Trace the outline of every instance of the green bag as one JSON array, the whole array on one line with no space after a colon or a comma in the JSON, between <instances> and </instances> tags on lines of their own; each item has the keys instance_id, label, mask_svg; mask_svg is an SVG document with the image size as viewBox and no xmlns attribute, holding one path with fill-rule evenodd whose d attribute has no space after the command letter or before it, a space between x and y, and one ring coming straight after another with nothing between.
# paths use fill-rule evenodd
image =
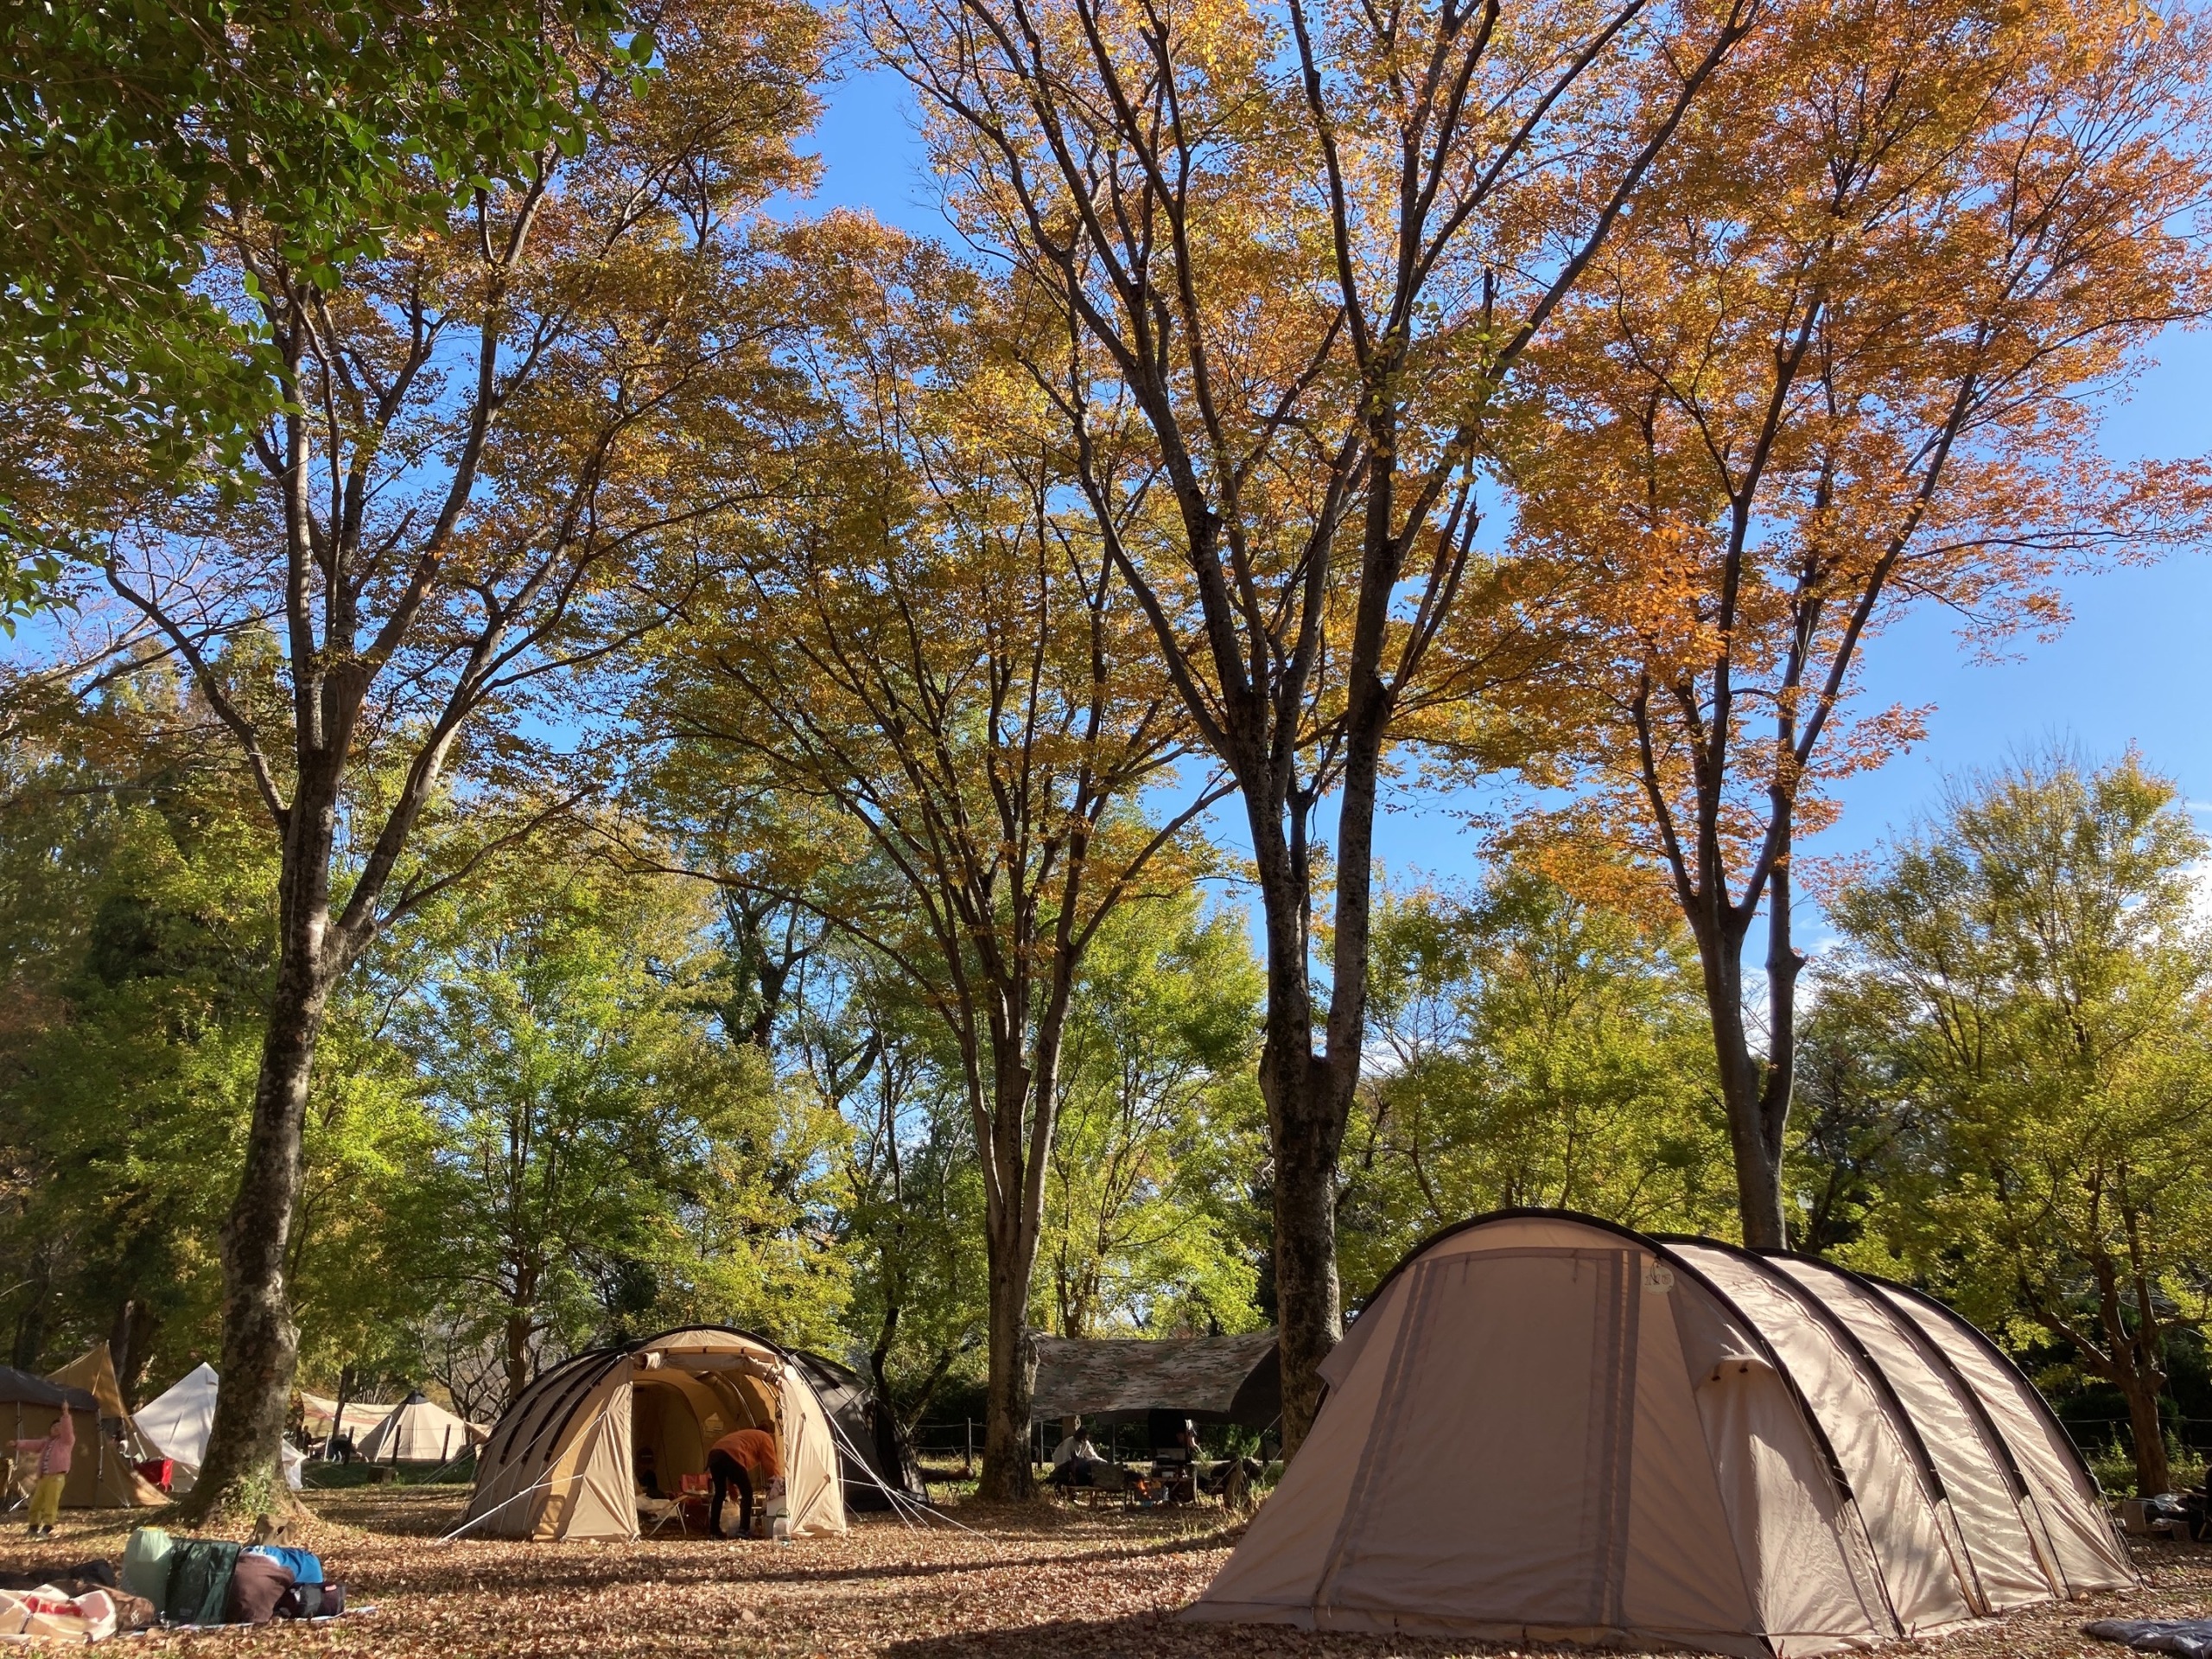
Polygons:
<instances>
[{"instance_id":1,"label":"green bag","mask_svg":"<svg viewBox=\"0 0 2212 1659\"><path fill-rule=\"evenodd\" d=\"M150 1602L157 1611L167 1605L173 1553L172 1540L164 1529L156 1527L140 1527L130 1532L123 1554L119 1586L124 1592Z\"/></svg>"},{"instance_id":2,"label":"green bag","mask_svg":"<svg viewBox=\"0 0 2212 1659\"><path fill-rule=\"evenodd\" d=\"M234 1541L211 1540L179 1540L173 1544L168 1593L162 1606L164 1622L170 1624L213 1625L224 1624L230 1583L241 1546Z\"/></svg>"}]
</instances>

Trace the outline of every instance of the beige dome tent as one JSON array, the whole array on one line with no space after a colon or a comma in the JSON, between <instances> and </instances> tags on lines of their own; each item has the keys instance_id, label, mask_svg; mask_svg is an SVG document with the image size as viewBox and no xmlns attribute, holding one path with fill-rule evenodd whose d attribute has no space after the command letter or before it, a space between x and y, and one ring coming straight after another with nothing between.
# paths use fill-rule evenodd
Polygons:
<instances>
[{"instance_id":1,"label":"beige dome tent","mask_svg":"<svg viewBox=\"0 0 2212 1659\"><path fill-rule=\"evenodd\" d=\"M1385 1281L1322 1370L1329 1391L1312 1432L1234 1553L1187 1618L1498 1640L1675 1647L1794 1659L1927 1632L2024 1604L2133 1585L2137 1578L2089 1472L2031 1384L1973 1326L1926 1297L1802 1258L1751 1254L1707 1241L1653 1238L1564 1212L1518 1211L1477 1218L1417 1248Z\"/></svg>"},{"instance_id":2,"label":"beige dome tent","mask_svg":"<svg viewBox=\"0 0 2212 1659\"><path fill-rule=\"evenodd\" d=\"M708 1447L731 1430L753 1426L774 1432L781 1446L792 1534L799 1537L846 1530L837 1455L829 1417L805 1375L778 1345L762 1338L727 1327L690 1327L575 1357L537 1378L502 1416L479 1454L475 1488L461 1530L514 1538L637 1538L641 1468L664 1494L677 1491L681 1475L704 1473Z\"/></svg>"},{"instance_id":3,"label":"beige dome tent","mask_svg":"<svg viewBox=\"0 0 2212 1659\"><path fill-rule=\"evenodd\" d=\"M429 1400L420 1390L410 1391L400 1403L389 1408L359 1442L358 1454L367 1462L447 1462L463 1454L472 1443L472 1425Z\"/></svg>"}]
</instances>

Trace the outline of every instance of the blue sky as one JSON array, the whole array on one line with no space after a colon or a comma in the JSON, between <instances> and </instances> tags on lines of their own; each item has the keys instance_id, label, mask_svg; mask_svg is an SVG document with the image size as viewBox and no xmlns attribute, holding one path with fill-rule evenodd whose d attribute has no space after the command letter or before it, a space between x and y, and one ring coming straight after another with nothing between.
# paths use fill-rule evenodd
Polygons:
<instances>
[{"instance_id":1,"label":"blue sky","mask_svg":"<svg viewBox=\"0 0 2212 1659\"><path fill-rule=\"evenodd\" d=\"M1904 830L1933 804L1945 776L2000 762L2018 751L2058 739L2101 760L2136 745L2152 765L2177 779L2207 830L2212 826L2212 653L2205 637L2212 618L2212 556L2180 555L2150 569L2116 569L2078 577L2066 584L2074 620L2054 642L2022 641L2008 661L1978 663L1958 643L1943 617L1923 613L1873 641L1865 666L1868 701L1932 706L1927 741L1878 772L1849 781L1841 791L1843 818L1808 850L1829 855L1858 852ZM880 73L854 77L835 88L812 142L825 167L814 208L850 205L919 235L944 232L901 83ZM2212 334L2173 333L2161 342L2158 363L2107 423L2105 445L2114 456L2179 456L2212 453ZM1472 850L1446 802L1395 810L1378 830L1379 853L1391 870L1464 876L1474 868Z\"/></svg>"}]
</instances>

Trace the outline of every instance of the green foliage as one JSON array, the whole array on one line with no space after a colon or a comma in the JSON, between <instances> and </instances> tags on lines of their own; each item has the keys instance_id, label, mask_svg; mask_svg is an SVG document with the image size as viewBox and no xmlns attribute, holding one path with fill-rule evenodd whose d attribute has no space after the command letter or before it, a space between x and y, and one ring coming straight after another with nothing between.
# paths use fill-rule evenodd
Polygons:
<instances>
[{"instance_id":1,"label":"green foliage","mask_svg":"<svg viewBox=\"0 0 2212 1659\"><path fill-rule=\"evenodd\" d=\"M1241 1249L1239 1204L1265 1159L1265 1122L1254 1071L1263 979L1241 916L1205 913L1197 892L1189 888L1137 902L1110 920L1088 953L1071 1012L1063 1059L1058 1131L1050 1157L1042 1249L1046 1324L1064 1335L1202 1334L1246 1330L1262 1322L1255 1303L1257 1264Z\"/></svg>"},{"instance_id":2,"label":"green foliage","mask_svg":"<svg viewBox=\"0 0 2212 1659\"><path fill-rule=\"evenodd\" d=\"M67 451L120 448L157 484L207 458L221 471L242 455L246 433L276 399L265 337L200 283L216 221L252 224L326 289L340 269L493 179L530 176L550 153L575 154L587 127L573 64L598 54L616 67L643 65L653 48L649 34L613 44L625 12L611 0L558 0L551 7L498 0L346 0L306 7L258 0L63 0L10 8L0 65L0 199L9 205L0 245L0 408L38 418L39 434L0 441L0 615L22 609L56 572L50 550L78 528L72 517L115 505L66 496ZM97 467L109 486L134 467Z\"/></svg>"},{"instance_id":3,"label":"green foliage","mask_svg":"<svg viewBox=\"0 0 2212 1659\"><path fill-rule=\"evenodd\" d=\"M984 1192L962 1065L918 987L861 947L833 936L810 959L793 1013L790 1046L795 1066L823 1103L840 1113L850 1130L838 1168L840 1243L854 1279L846 1329L878 1388L909 1422L918 1421L947 1387L980 1386L988 1317L988 1284L981 1239Z\"/></svg>"},{"instance_id":4,"label":"green foliage","mask_svg":"<svg viewBox=\"0 0 2212 1659\"><path fill-rule=\"evenodd\" d=\"M1840 894L1833 913L1850 948L1823 992L1823 1020L1872 1061L1895 1131L1857 1253L1894 1262L2016 1344L2054 1337L2128 1401L2140 1479L2164 1484L2156 1402L2167 1382L2166 1333L2204 1317L2212 1226L2212 938L2197 905L2194 880L2208 844L2183 813L2176 787L2130 757L2094 772L2063 754L2037 757L1952 792L1938 821L1896 850L1879 874Z\"/></svg>"},{"instance_id":5,"label":"green foliage","mask_svg":"<svg viewBox=\"0 0 2212 1659\"><path fill-rule=\"evenodd\" d=\"M261 1045L260 1012L273 959L272 856L233 780L198 768L168 728L190 713L168 677L151 672L126 682L104 699L98 722L61 747L12 750L0 837L0 971L20 1016L0 1032L0 1104L13 1189L3 1236L17 1363L55 1363L100 1337L122 1339L126 1387L151 1374L166 1381L215 1345L220 1286L213 1240L236 1179ZM296 1305L313 1340L359 1356L370 1330L391 1332L420 1306L420 1249L434 1233L416 1200L427 1162L426 1127L408 1077L397 1075L369 1026L374 1003L349 995L329 1010L327 1039L348 1062L318 1083L306 1132L311 1190L293 1231L290 1264Z\"/></svg>"},{"instance_id":6,"label":"green foliage","mask_svg":"<svg viewBox=\"0 0 2212 1659\"><path fill-rule=\"evenodd\" d=\"M1427 1233L1474 1214L1510 1205L1548 1205L1580 1210L1642 1228L1728 1231L1734 1193L1701 997L1684 939L1576 899L1535 874L1508 865L1477 893L1386 894L1375 925L1372 1020L1393 1069L1361 1090L1346 1145L1339 1212L1345 1289L1356 1300Z\"/></svg>"},{"instance_id":7,"label":"green foliage","mask_svg":"<svg viewBox=\"0 0 2212 1659\"><path fill-rule=\"evenodd\" d=\"M696 891L556 867L525 870L454 906L442 920L421 990L401 1017L402 1037L442 1132L438 1159L452 1255L454 1316L499 1342L512 1398L544 1357L677 1323L736 1323L802 1346L827 1341L845 1294L842 1262L829 1252L823 1181L839 1139L837 1121L776 1084L757 1049L715 1033L699 1011L701 980L718 959L706 935L712 918Z\"/></svg>"}]
</instances>

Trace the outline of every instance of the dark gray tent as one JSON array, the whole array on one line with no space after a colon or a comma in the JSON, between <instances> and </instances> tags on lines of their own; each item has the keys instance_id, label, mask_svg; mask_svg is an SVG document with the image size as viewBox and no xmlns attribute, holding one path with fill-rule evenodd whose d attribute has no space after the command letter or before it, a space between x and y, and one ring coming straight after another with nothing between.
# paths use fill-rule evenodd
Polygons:
<instances>
[{"instance_id":1,"label":"dark gray tent","mask_svg":"<svg viewBox=\"0 0 2212 1659\"><path fill-rule=\"evenodd\" d=\"M844 1501L849 1510L877 1510L892 1509L894 1500L886 1491L919 1503L926 1495L912 1448L889 1407L880 1402L866 1378L847 1367L810 1351L791 1351L790 1357L810 1382L835 1427Z\"/></svg>"},{"instance_id":2,"label":"dark gray tent","mask_svg":"<svg viewBox=\"0 0 2212 1659\"><path fill-rule=\"evenodd\" d=\"M88 1389L59 1384L25 1371L10 1367L0 1366L0 1405L21 1406L57 1408L66 1404L72 1411L98 1416L99 1402Z\"/></svg>"},{"instance_id":3,"label":"dark gray tent","mask_svg":"<svg viewBox=\"0 0 2212 1659\"><path fill-rule=\"evenodd\" d=\"M1146 1339L1038 1338L1032 1413L1042 1420L1080 1415L1091 1424L1146 1421L1156 1412L1198 1421L1265 1429L1281 1413L1280 1362L1274 1330L1242 1335L1196 1338Z\"/></svg>"}]
</instances>

